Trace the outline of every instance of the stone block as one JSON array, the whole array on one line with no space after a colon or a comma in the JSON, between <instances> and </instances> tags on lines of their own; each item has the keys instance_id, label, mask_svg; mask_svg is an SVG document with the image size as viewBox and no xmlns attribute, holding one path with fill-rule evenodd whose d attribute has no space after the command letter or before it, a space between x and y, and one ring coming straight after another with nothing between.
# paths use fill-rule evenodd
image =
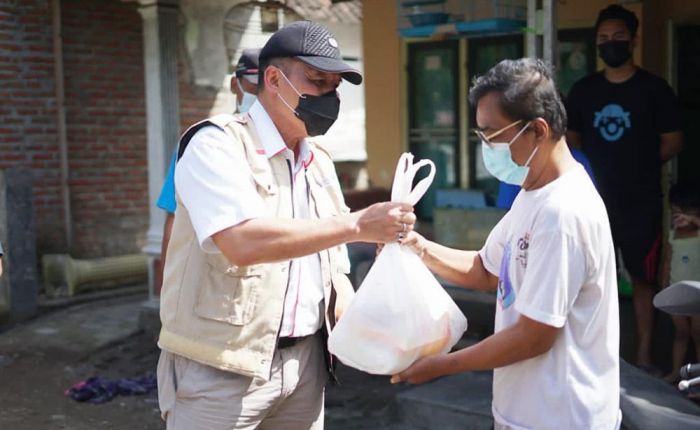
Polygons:
<instances>
[{"instance_id":1,"label":"stone block","mask_svg":"<svg viewBox=\"0 0 700 430\"><path fill-rule=\"evenodd\" d=\"M32 189L32 173L26 169L13 168L0 172L0 237L2 241L5 253L3 260L4 271L0 283L0 313L4 312L4 317L14 321L26 319L35 315L37 310L38 279L37 272L36 247Z\"/></svg>"}]
</instances>

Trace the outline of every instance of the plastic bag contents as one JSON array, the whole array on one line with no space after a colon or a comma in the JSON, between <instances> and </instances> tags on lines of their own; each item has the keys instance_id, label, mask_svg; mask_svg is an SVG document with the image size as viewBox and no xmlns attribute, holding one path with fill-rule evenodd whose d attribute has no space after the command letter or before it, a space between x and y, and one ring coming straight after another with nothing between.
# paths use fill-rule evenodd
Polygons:
<instances>
[{"instance_id":1,"label":"plastic bag contents","mask_svg":"<svg viewBox=\"0 0 700 430\"><path fill-rule=\"evenodd\" d=\"M430 355L448 352L460 338L467 327L467 320L443 288L417 255L396 243L385 246L369 271L351 303L331 333L329 339L329 350L345 364L369 373L388 375L403 371L419 358ZM392 201L405 202L415 205L427 190L434 178L435 166L431 161L425 159L413 165L413 155L405 152L399 160L392 188ZM415 173L424 166L430 166L430 174L411 189Z\"/></svg>"}]
</instances>

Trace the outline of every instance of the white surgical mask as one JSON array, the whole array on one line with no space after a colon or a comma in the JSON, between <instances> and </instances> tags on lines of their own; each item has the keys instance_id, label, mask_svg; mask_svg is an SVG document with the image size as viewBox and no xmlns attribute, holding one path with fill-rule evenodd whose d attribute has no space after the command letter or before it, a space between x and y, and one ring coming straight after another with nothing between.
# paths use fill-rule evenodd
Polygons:
<instances>
[{"instance_id":1,"label":"white surgical mask","mask_svg":"<svg viewBox=\"0 0 700 430\"><path fill-rule=\"evenodd\" d=\"M242 100L239 101L238 108L239 113L246 113L257 99L256 95L244 91L240 83L239 79L237 78L236 83L239 89L243 95Z\"/></svg>"},{"instance_id":2,"label":"white surgical mask","mask_svg":"<svg viewBox=\"0 0 700 430\"><path fill-rule=\"evenodd\" d=\"M513 161L510 147L515 140L529 127L530 121L508 142L491 142L480 132L477 133L481 140L482 155L485 167L496 178L503 182L514 185L522 186L529 172L529 164L539 148L537 145L523 166L519 165ZM502 131L516 124L517 123L513 123L501 130Z\"/></svg>"}]
</instances>

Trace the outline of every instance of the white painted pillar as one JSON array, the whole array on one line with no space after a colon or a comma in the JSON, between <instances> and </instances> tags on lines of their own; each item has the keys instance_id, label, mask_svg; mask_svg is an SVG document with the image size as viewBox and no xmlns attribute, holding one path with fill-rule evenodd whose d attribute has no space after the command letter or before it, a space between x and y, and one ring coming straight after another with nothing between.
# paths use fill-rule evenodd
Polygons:
<instances>
[{"instance_id":1,"label":"white painted pillar","mask_svg":"<svg viewBox=\"0 0 700 430\"><path fill-rule=\"evenodd\" d=\"M543 59L556 67L558 60L557 37L557 15L556 11L557 1L553 0L543 0Z\"/></svg>"},{"instance_id":2,"label":"white painted pillar","mask_svg":"<svg viewBox=\"0 0 700 430\"><path fill-rule=\"evenodd\" d=\"M538 30L537 19L537 0L527 0L527 22L526 45L526 56L532 58L538 58L538 38L537 34Z\"/></svg>"},{"instance_id":3,"label":"white painted pillar","mask_svg":"<svg viewBox=\"0 0 700 430\"><path fill-rule=\"evenodd\" d=\"M162 187L172 152L179 137L179 114L177 72L178 18L179 0L139 0L139 11L143 20L143 40L147 125L149 210L150 216L146 242L143 251L149 258L149 300L146 305L158 307L158 299L154 293L154 282L155 278L154 263L160 256L165 212L155 206Z\"/></svg>"},{"instance_id":4,"label":"white painted pillar","mask_svg":"<svg viewBox=\"0 0 700 430\"><path fill-rule=\"evenodd\" d=\"M542 0L542 9L537 9L538 0L528 0L527 5L527 26L528 30L526 34L526 56L533 58L541 58L555 66L558 66L558 49L557 36L558 32L557 19L557 4L556 0Z\"/></svg>"}]
</instances>

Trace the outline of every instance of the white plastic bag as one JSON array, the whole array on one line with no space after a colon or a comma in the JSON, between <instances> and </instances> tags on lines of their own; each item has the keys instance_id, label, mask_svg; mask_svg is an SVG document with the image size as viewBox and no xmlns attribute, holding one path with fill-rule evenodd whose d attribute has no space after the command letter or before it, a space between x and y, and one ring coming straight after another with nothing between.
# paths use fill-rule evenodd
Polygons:
<instances>
[{"instance_id":1,"label":"white plastic bag","mask_svg":"<svg viewBox=\"0 0 700 430\"><path fill-rule=\"evenodd\" d=\"M424 356L448 352L460 338L467 327L467 320L450 297L417 255L396 243L386 245L374 263L352 301L331 333L328 344L329 350L345 364L369 373L389 375L403 371L418 359ZM392 201L405 202L415 205L429 187L434 177L436 166L429 160L423 160L413 165L413 154L404 153L399 160L392 188ZM430 174L411 189L415 174L422 166L430 166Z\"/></svg>"}]
</instances>

